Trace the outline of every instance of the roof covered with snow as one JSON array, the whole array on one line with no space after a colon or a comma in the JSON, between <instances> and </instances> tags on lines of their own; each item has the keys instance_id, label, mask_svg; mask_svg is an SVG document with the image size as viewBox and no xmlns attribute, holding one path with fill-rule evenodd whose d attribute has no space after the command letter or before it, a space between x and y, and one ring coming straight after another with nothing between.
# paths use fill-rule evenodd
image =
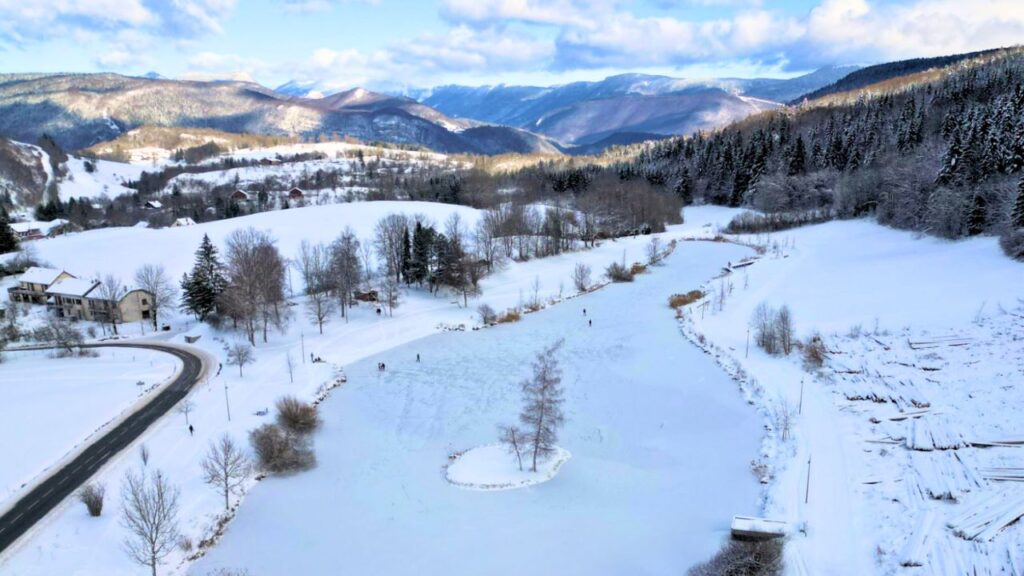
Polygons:
<instances>
[{"instance_id":1,"label":"roof covered with snow","mask_svg":"<svg viewBox=\"0 0 1024 576\"><path fill-rule=\"evenodd\" d=\"M38 267L29 267L21 276L19 281L27 283L41 284L48 285L53 283L64 271L57 269Z\"/></svg>"},{"instance_id":2,"label":"roof covered with snow","mask_svg":"<svg viewBox=\"0 0 1024 576\"><path fill-rule=\"evenodd\" d=\"M66 278L51 286L47 291L48 294L55 294L84 297L91 291L98 286L99 283L94 281L75 278Z\"/></svg>"}]
</instances>

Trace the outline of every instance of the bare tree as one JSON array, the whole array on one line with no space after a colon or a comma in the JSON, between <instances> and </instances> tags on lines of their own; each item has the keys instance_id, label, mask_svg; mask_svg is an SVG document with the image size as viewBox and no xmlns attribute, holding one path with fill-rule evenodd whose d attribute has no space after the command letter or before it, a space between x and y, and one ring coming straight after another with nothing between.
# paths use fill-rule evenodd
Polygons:
<instances>
[{"instance_id":1,"label":"bare tree","mask_svg":"<svg viewBox=\"0 0 1024 576\"><path fill-rule=\"evenodd\" d=\"M117 324L120 320L119 302L127 292L127 290L119 278L111 274L107 274L103 278L99 280L100 284L96 289L98 298L103 301L105 309L104 316L111 324L114 334L118 334Z\"/></svg>"},{"instance_id":2,"label":"bare tree","mask_svg":"<svg viewBox=\"0 0 1024 576\"><path fill-rule=\"evenodd\" d=\"M152 316L152 323L155 330L158 326L158 316L161 310L175 301L176 293L175 285L170 279L163 265L145 264L135 272L135 282L138 287L150 293Z\"/></svg>"},{"instance_id":3,"label":"bare tree","mask_svg":"<svg viewBox=\"0 0 1024 576\"><path fill-rule=\"evenodd\" d=\"M189 416L191 412L195 407L195 403L187 399L180 403L177 409L178 412L184 414L186 419L186 426L190 426Z\"/></svg>"},{"instance_id":4,"label":"bare tree","mask_svg":"<svg viewBox=\"0 0 1024 576\"><path fill-rule=\"evenodd\" d=\"M261 328L263 341L267 342L267 334L269 325L282 326L286 318L283 308L286 265L270 234L250 227L234 231L227 239L227 271L229 284L221 303L231 316L244 325L250 344L255 345L256 331Z\"/></svg>"},{"instance_id":5,"label":"bare tree","mask_svg":"<svg viewBox=\"0 0 1024 576\"><path fill-rule=\"evenodd\" d=\"M381 279L381 287L380 294L381 302L388 311L389 316L393 316L393 309L399 305L400 291L400 286L399 281L395 279L393 275L387 274Z\"/></svg>"},{"instance_id":6,"label":"bare tree","mask_svg":"<svg viewBox=\"0 0 1024 576\"><path fill-rule=\"evenodd\" d=\"M525 426L526 444L532 453L532 471L536 472L538 459L546 457L554 452L559 427L565 422L561 407L564 400L561 384L561 371L555 356L564 341L559 341L539 352L532 366L532 377L520 383L525 404L519 420Z\"/></svg>"},{"instance_id":7,"label":"bare tree","mask_svg":"<svg viewBox=\"0 0 1024 576\"><path fill-rule=\"evenodd\" d=\"M575 265L572 278L576 289L580 292L585 292L589 289L591 281L591 267L581 262L579 262Z\"/></svg>"},{"instance_id":8,"label":"bare tree","mask_svg":"<svg viewBox=\"0 0 1024 576\"><path fill-rule=\"evenodd\" d=\"M649 265L655 265L661 258L661 242L659 238L654 235L646 247L647 260Z\"/></svg>"},{"instance_id":9,"label":"bare tree","mask_svg":"<svg viewBox=\"0 0 1024 576\"><path fill-rule=\"evenodd\" d=\"M227 356L227 363L230 365L237 365L239 368L239 374L241 378L243 374L242 370L244 365L248 365L254 361L254 356L252 347L248 344L243 342L236 342L228 349Z\"/></svg>"},{"instance_id":10,"label":"bare tree","mask_svg":"<svg viewBox=\"0 0 1024 576\"><path fill-rule=\"evenodd\" d=\"M57 354L61 356L70 356L76 354L76 349L80 349L84 339L83 334L68 322L50 315L44 325L34 330L33 337L37 340L52 343L59 348Z\"/></svg>"},{"instance_id":11,"label":"bare tree","mask_svg":"<svg viewBox=\"0 0 1024 576\"><path fill-rule=\"evenodd\" d=\"M248 458L236 445L229 434L224 434L216 444L211 442L207 453L201 464L204 476L204 481L222 493L224 500L225 511L230 509L230 495L239 491L251 473L251 466Z\"/></svg>"},{"instance_id":12,"label":"bare tree","mask_svg":"<svg viewBox=\"0 0 1024 576\"><path fill-rule=\"evenodd\" d=\"M389 214L377 222L374 243L377 253L385 267L384 273L394 278L396 282L401 282L402 243L409 226L409 218L403 214Z\"/></svg>"},{"instance_id":13,"label":"bare tree","mask_svg":"<svg viewBox=\"0 0 1024 576\"><path fill-rule=\"evenodd\" d=\"M128 532L124 545L130 558L141 565L150 567L152 576L156 576L158 566L162 561L175 547L179 534L177 521L179 489L169 484L159 470L148 479L145 474L129 471L125 474L122 484L122 524Z\"/></svg>"},{"instance_id":14,"label":"bare tree","mask_svg":"<svg viewBox=\"0 0 1024 576\"><path fill-rule=\"evenodd\" d=\"M286 365L289 375L290 383L294 383L294 368L295 366L293 358L290 352L286 354Z\"/></svg>"},{"instance_id":15,"label":"bare tree","mask_svg":"<svg viewBox=\"0 0 1024 576\"><path fill-rule=\"evenodd\" d=\"M351 228L347 227L330 248L330 274L342 315L347 320L347 309L352 300L353 291L359 286L361 280L362 267L359 261L359 242Z\"/></svg>"},{"instance_id":16,"label":"bare tree","mask_svg":"<svg viewBox=\"0 0 1024 576\"><path fill-rule=\"evenodd\" d=\"M522 471L522 452L525 443L525 439L521 430L517 426L511 425L509 426L502 426L499 428L500 434L500 441L506 446L508 450L516 455L519 470Z\"/></svg>"},{"instance_id":17,"label":"bare tree","mask_svg":"<svg viewBox=\"0 0 1024 576\"><path fill-rule=\"evenodd\" d=\"M331 266L331 255L329 250L324 244L311 245L307 241L303 241L300 247L300 252L297 261L305 286L304 290L307 297L306 307L309 319L317 323L321 335L324 327L336 307L329 291L334 287Z\"/></svg>"},{"instance_id":18,"label":"bare tree","mask_svg":"<svg viewBox=\"0 0 1024 576\"><path fill-rule=\"evenodd\" d=\"M788 355L792 352L794 341L794 330L793 326L792 315L788 306L784 305L778 310L776 317L776 322L779 341L783 354Z\"/></svg>"}]
</instances>

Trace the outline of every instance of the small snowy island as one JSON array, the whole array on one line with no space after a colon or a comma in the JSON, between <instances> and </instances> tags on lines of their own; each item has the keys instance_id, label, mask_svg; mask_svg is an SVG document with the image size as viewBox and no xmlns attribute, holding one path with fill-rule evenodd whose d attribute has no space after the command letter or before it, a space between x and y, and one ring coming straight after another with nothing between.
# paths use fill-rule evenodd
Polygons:
<instances>
[{"instance_id":1,"label":"small snowy island","mask_svg":"<svg viewBox=\"0 0 1024 576\"><path fill-rule=\"evenodd\" d=\"M510 454L506 446L497 443L478 447L456 455L447 468L446 478L448 482L460 488L479 491L508 490L539 484L553 479L558 473L562 465L571 458L571 452L555 446L553 453L542 461L538 461L536 472L532 471L530 465L525 459L521 471L514 454Z\"/></svg>"}]
</instances>

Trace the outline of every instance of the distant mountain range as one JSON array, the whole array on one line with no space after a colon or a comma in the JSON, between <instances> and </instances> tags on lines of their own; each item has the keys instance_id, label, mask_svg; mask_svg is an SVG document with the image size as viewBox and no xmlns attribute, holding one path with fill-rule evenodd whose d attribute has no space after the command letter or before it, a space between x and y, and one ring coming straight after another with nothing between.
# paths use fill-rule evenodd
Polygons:
<instances>
[{"instance_id":1,"label":"distant mountain range","mask_svg":"<svg viewBox=\"0 0 1024 576\"><path fill-rule=\"evenodd\" d=\"M421 102L452 117L473 119L527 129L548 136L565 145L587 145L623 134L675 135L721 126L755 112L770 108L832 83L858 68L854 66L824 68L810 74L790 79L731 79L693 80L641 74L628 74L613 76L597 82L579 82L553 87L517 86L443 86L416 95Z\"/></svg>"},{"instance_id":2,"label":"distant mountain range","mask_svg":"<svg viewBox=\"0 0 1024 576\"><path fill-rule=\"evenodd\" d=\"M611 146L718 127L831 84L856 68L837 66L792 79L750 79L691 80L639 74L613 76L598 82L578 82L555 87L505 86L481 87L447 86L406 94L385 94L359 88L332 92L314 83L290 82L273 90L251 82L170 80L152 72L138 78L112 74L0 74L0 136L32 144L48 133L65 149L76 150L114 139L141 126L217 129L228 132L314 138L338 134L366 141L413 145L450 153L592 153Z\"/></svg>"},{"instance_id":3,"label":"distant mountain range","mask_svg":"<svg viewBox=\"0 0 1024 576\"><path fill-rule=\"evenodd\" d=\"M376 141L420 146L444 152L490 154L508 152L558 152L544 137L517 128L489 126L465 120L456 120L411 99L372 93L359 88L318 100L288 96L250 82L201 82L102 74L21 74L0 76L0 135L23 142L35 142L44 134L50 134L63 148L75 150L113 139L139 126L210 128L231 132L294 136L308 138L334 134L350 136L369 142Z\"/></svg>"}]
</instances>

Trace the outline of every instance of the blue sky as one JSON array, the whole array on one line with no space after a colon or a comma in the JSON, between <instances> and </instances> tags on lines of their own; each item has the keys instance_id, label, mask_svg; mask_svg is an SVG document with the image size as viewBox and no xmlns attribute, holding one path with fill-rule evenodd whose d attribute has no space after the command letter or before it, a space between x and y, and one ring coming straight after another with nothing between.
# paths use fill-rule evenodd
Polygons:
<instances>
[{"instance_id":1,"label":"blue sky","mask_svg":"<svg viewBox=\"0 0 1024 576\"><path fill-rule=\"evenodd\" d=\"M0 0L0 72L113 71L135 75L154 70L166 76L197 79L244 78L274 86L290 80L314 82L331 89L358 86L393 89L405 86L427 87L442 84L549 84L596 79L621 72L645 72L687 77L734 76L790 76L830 64L864 63L975 50L1024 42L1024 2L1018 0L267 0Z\"/></svg>"}]
</instances>

